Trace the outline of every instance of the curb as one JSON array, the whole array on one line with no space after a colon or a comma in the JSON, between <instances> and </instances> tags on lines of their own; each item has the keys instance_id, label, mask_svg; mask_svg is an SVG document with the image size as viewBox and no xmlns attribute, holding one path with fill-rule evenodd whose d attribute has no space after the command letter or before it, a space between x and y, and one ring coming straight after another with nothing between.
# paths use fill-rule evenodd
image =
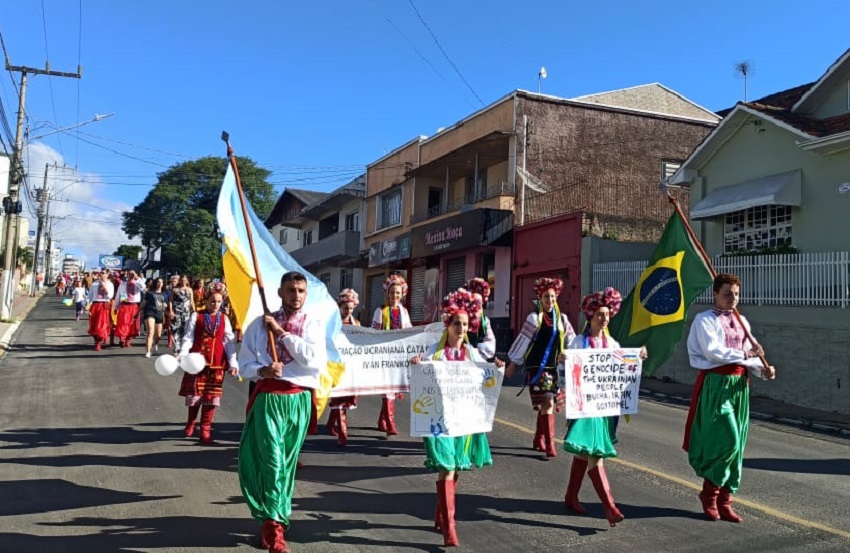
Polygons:
<instances>
[{"instance_id":1,"label":"curb","mask_svg":"<svg viewBox=\"0 0 850 553\"><path fill-rule=\"evenodd\" d=\"M16 332L20 326L20 321L16 321L9 326L0 338L0 349L4 352L8 350L11 342ZM0 356L2 356L1 352Z\"/></svg>"},{"instance_id":2,"label":"curb","mask_svg":"<svg viewBox=\"0 0 850 553\"><path fill-rule=\"evenodd\" d=\"M844 438L850 438L850 428L844 428L828 423L812 420L799 419L755 411L750 411L750 417L752 419L801 428L820 433L833 435ZM690 400L682 397L654 391L646 388L639 389L639 395L646 399L654 399L659 401L681 405L689 405Z\"/></svg>"}]
</instances>

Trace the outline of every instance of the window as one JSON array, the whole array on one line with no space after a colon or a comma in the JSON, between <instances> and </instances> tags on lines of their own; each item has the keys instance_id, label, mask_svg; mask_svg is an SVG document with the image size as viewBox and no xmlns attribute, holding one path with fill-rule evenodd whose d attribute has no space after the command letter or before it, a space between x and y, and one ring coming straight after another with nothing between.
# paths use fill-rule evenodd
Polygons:
<instances>
[{"instance_id":1,"label":"window","mask_svg":"<svg viewBox=\"0 0 850 553\"><path fill-rule=\"evenodd\" d=\"M724 253L733 253L741 251L754 251L762 249L790 246L792 242L792 219L790 206L756 206L755 207L725 215L724 238Z\"/></svg>"},{"instance_id":2,"label":"window","mask_svg":"<svg viewBox=\"0 0 850 553\"><path fill-rule=\"evenodd\" d=\"M326 288L330 289L331 279L331 273L329 272L325 272L327 273L322 273L319 275L319 279L326 287Z\"/></svg>"},{"instance_id":3,"label":"window","mask_svg":"<svg viewBox=\"0 0 850 553\"><path fill-rule=\"evenodd\" d=\"M304 231L304 241L303 246L307 246L313 243L313 229Z\"/></svg>"},{"instance_id":4,"label":"window","mask_svg":"<svg viewBox=\"0 0 850 553\"><path fill-rule=\"evenodd\" d=\"M287 244L288 238L288 234L287 229L281 229L279 233L279 242L282 246L283 245Z\"/></svg>"},{"instance_id":5,"label":"window","mask_svg":"<svg viewBox=\"0 0 850 553\"><path fill-rule=\"evenodd\" d=\"M495 253L488 253L480 256L480 270L478 274L487 281L490 286L490 295L487 303L484 307L485 310L491 310L494 308L496 271Z\"/></svg>"},{"instance_id":6,"label":"window","mask_svg":"<svg viewBox=\"0 0 850 553\"><path fill-rule=\"evenodd\" d=\"M662 161L662 170L661 175L662 181L666 183L670 179L672 178L675 173L681 166L681 162L675 161Z\"/></svg>"},{"instance_id":7,"label":"window","mask_svg":"<svg viewBox=\"0 0 850 553\"><path fill-rule=\"evenodd\" d=\"M340 289L351 288L353 285L353 269L347 268L340 268Z\"/></svg>"},{"instance_id":8,"label":"window","mask_svg":"<svg viewBox=\"0 0 850 553\"><path fill-rule=\"evenodd\" d=\"M352 211L346 215L345 220L345 231L353 231L357 232L360 231L360 222L359 211Z\"/></svg>"},{"instance_id":9,"label":"window","mask_svg":"<svg viewBox=\"0 0 850 553\"><path fill-rule=\"evenodd\" d=\"M486 197L487 181L487 174L486 170L479 170L477 181L474 174L467 176L465 183L466 192L465 199L466 203L474 204L485 199Z\"/></svg>"},{"instance_id":10,"label":"window","mask_svg":"<svg viewBox=\"0 0 850 553\"><path fill-rule=\"evenodd\" d=\"M378 198L378 214L377 228L382 229L401 224L402 198L402 192L401 188L397 188L384 194Z\"/></svg>"}]
</instances>

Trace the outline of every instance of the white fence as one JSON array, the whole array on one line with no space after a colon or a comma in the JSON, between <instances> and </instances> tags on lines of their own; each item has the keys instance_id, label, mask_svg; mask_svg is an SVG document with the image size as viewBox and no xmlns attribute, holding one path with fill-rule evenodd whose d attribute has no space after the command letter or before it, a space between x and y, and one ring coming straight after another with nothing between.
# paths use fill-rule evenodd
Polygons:
<instances>
[{"instance_id":1,"label":"white fence","mask_svg":"<svg viewBox=\"0 0 850 553\"><path fill-rule=\"evenodd\" d=\"M712 261L718 273L728 272L738 275L742 281L740 304L799 306L829 306L845 308L850 304L850 252L832 252L742 256L716 256ZM592 289L598 290L606 286L612 286L620 290L624 297L630 293L646 266L646 261L594 263L592 267ZM712 296L710 288L695 301L702 303L712 303Z\"/></svg>"}]
</instances>

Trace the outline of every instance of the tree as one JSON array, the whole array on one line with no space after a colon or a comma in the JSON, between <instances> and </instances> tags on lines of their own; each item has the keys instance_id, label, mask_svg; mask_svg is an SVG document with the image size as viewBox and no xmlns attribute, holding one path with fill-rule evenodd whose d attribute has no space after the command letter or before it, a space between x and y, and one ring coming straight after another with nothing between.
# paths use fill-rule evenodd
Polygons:
<instances>
[{"instance_id":1,"label":"tree","mask_svg":"<svg viewBox=\"0 0 850 553\"><path fill-rule=\"evenodd\" d=\"M24 267L25 271L27 267L33 267L33 250L30 248L26 248L18 246L17 251L17 264Z\"/></svg>"},{"instance_id":2,"label":"tree","mask_svg":"<svg viewBox=\"0 0 850 553\"><path fill-rule=\"evenodd\" d=\"M137 245L129 245L123 244L118 247L112 254L116 256L121 256L126 259L130 259L134 260L138 259L139 254L144 250L143 246Z\"/></svg>"},{"instance_id":3,"label":"tree","mask_svg":"<svg viewBox=\"0 0 850 553\"><path fill-rule=\"evenodd\" d=\"M219 191L228 163L225 158L211 156L175 165L158 175L158 182L142 202L131 211L123 214L122 228L129 238L140 237L144 248L149 254L161 247L160 267L167 272L187 273L197 277L221 276L221 245L215 226L215 215ZM275 197L272 185L267 180L271 172L258 166L249 158L237 157L241 180L246 197L259 217L264 219L274 206Z\"/></svg>"}]
</instances>

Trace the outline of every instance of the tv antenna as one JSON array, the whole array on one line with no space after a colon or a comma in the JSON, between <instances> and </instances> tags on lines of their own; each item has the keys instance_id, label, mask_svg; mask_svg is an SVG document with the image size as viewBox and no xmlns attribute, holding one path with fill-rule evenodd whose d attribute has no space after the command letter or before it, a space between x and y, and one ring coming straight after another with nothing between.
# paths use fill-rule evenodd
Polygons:
<instances>
[{"instance_id":1,"label":"tv antenna","mask_svg":"<svg viewBox=\"0 0 850 553\"><path fill-rule=\"evenodd\" d=\"M753 70L753 66L752 62L748 60L744 60L735 64L735 71L736 75L740 75L743 79L744 83L744 92L743 101L747 103L748 83L748 77L752 74Z\"/></svg>"}]
</instances>

